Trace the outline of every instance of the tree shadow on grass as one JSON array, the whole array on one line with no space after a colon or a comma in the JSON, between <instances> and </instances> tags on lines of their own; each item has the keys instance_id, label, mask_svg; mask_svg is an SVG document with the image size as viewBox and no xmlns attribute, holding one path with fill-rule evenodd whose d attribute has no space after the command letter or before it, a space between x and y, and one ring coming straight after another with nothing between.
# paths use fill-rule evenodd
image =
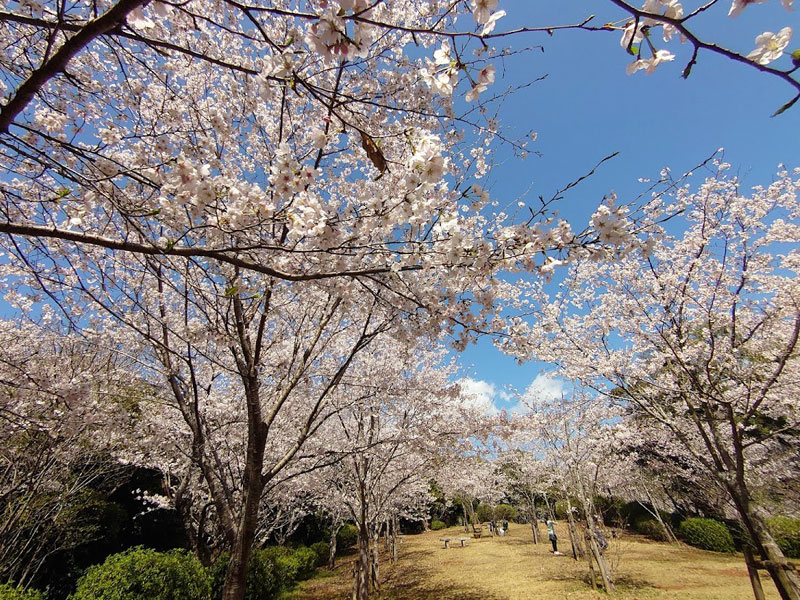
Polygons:
<instances>
[{"instance_id":1,"label":"tree shadow on grass","mask_svg":"<svg viewBox=\"0 0 800 600\"><path fill-rule=\"evenodd\" d=\"M397 575L383 582L381 591L378 597L382 600L429 600L434 598L438 600L503 600L505 598L491 594L484 590L466 589L462 586L434 580L431 575L415 570L416 572Z\"/></svg>"}]
</instances>

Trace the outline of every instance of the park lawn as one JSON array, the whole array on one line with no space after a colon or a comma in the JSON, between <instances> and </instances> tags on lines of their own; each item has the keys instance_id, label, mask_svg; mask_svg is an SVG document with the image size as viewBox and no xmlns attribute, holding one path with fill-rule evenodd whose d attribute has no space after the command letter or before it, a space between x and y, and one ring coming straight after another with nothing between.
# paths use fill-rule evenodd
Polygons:
<instances>
[{"instance_id":1,"label":"park lawn","mask_svg":"<svg viewBox=\"0 0 800 600\"><path fill-rule=\"evenodd\" d=\"M465 548L456 545L445 550L439 538L467 537L461 527L403 537L397 564L381 563L381 591L373 597L382 600L576 600L601 598L604 594L591 590L586 562L575 562L570 556L556 557L550 551L550 543L533 545L529 525L512 525L506 537L469 539ZM683 545L675 546L653 542L642 537L626 534L611 543L606 555L616 567L617 599L752 600L753 594L741 554L731 555L702 551ZM333 572L324 569L314 578L301 584L286 596L286 600L336 600L350 598L354 556L343 558ZM557 530L562 551L570 550L565 524L558 523ZM768 600L778 600L778 595L766 574L761 575Z\"/></svg>"}]
</instances>

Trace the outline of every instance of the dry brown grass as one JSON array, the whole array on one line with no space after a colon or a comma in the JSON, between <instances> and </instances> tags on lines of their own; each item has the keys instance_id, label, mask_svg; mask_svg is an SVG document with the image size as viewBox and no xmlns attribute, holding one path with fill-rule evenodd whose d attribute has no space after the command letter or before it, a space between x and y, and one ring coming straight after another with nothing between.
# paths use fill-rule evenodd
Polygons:
<instances>
[{"instance_id":1,"label":"dry brown grass","mask_svg":"<svg viewBox=\"0 0 800 600\"><path fill-rule=\"evenodd\" d=\"M558 557L551 554L549 543L536 545L532 543L529 525L512 525L508 536L469 540L466 547L443 549L440 537L464 537L463 529L455 528L403 537L398 563L381 565L382 590L375 597L382 600L578 600L599 598L604 595L591 589L586 562L576 562L569 556ZM682 545L674 546L653 542L639 536L625 535L611 543L607 556L616 564L617 598L627 600L649 599L734 600L751 600L753 596L742 555L728 555L702 551ZM302 584L286 598L293 600L337 600L350 598L353 557L344 559L333 573L323 569L317 577ZM770 580L762 575L767 598L777 600L778 596ZM562 550L568 550L568 535L564 526L557 527Z\"/></svg>"}]
</instances>

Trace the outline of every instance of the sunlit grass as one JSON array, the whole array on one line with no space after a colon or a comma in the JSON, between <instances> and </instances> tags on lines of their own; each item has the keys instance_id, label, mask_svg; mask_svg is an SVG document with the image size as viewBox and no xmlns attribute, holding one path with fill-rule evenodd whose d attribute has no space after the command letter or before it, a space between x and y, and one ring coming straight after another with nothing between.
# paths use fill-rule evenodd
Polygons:
<instances>
[{"instance_id":1,"label":"sunlit grass","mask_svg":"<svg viewBox=\"0 0 800 600\"><path fill-rule=\"evenodd\" d=\"M512 525L506 537L470 539L467 546L443 549L440 537L465 537L461 528L404 536L399 559L394 565L385 560L381 565L382 588L376 598L384 600L504 600L563 599L578 600L603 597L603 593L592 590L586 562L576 562L569 556L558 557L550 553L550 543L533 544L529 525ZM607 556L615 566L616 598L624 599L751 600L753 595L742 556L701 551L684 545L676 546L652 542L639 536L624 535L611 543ZM292 600L331 600L351 597L354 555L342 560L333 572L323 570L319 576L302 584L286 597ZM568 535L565 527L559 523L559 549L569 553ZM778 595L765 572L761 578L768 599L777 599Z\"/></svg>"}]
</instances>

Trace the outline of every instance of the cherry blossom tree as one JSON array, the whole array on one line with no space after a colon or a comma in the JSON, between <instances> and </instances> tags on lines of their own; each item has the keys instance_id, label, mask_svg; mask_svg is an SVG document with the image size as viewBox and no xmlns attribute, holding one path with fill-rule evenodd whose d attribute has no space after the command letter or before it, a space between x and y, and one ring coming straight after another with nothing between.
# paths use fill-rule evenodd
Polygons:
<instances>
[{"instance_id":1,"label":"cherry blossom tree","mask_svg":"<svg viewBox=\"0 0 800 600\"><path fill-rule=\"evenodd\" d=\"M128 445L127 434L131 430L132 410L137 400L148 393L148 386L131 381L128 361L110 350L94 348L77 336L51 331L47 325L51 318L45 311L40 324L17 320L0 322L0 507L0 576L26 586L33 580L46 560L90 541L101 532L102 524L85 515L92 510L93 491L101 486L109 488L121 481L123 466L111 457Z\"/></svg>"},{"instance_id":2,"label":"cherry blossom tree","mask_svg":"<svg viewBox=\"0 0 800 600\"><path fill-rule=\"evenodd\" d=\"M610 452L613 442L612 424L618 415L597 395L575 392L569 396L553 397L530 395L523 400L531 412L517 417L518 433L539 441L540 455L536 457L550 469L555 483L567 501L567 513L574 558L586 556L593 586L596 586L595 565L599 572L604 590L609 593L614 591L613 574L605 553L609 543L602 532L602 520L594 504L594 498L607 476L614 468ZM586 523L584 538L588 550L585 554L569 498L573 495L577 498Z\"/></svg>"},{"instance_id":3,"label":"cherry blossom tree","mask_svg":"<svg viewBox=\"0 0 800 600\"><path fill-rule=\"evenodd\" d=\"M772 184L742 194L737 178L723 175L727 165L719 164L719 173L707 179L694 194L688 186L677 188L672 196L657 196L646 209L651 235L648 250L629 253L613 264L584 263L576 267L555 300L536 314L541 327L531 331L528 349L563 366L563 371L623 403L629 403L665 428L726 493L783 599L800 598L800 582L766 527L766 507L753 491L762 479L780 480L774 473L792 464L787 457L796 441L798 364L798 338L800 334L800 289L798 285L798 172L781 171ZM676 235L655 221L678 210L682 213L686 230Z\"/></svg>"},{"instance_id":4,"label":"cherry blossom tree","mask_svg":"<svg viewBox=\"0 0 800 600\"><path fill-rule=\"evenodd\" d=\"M427 349L418 345L393 347L386 345L361 357L334 394L334 403L339 410L328 426L338 426L339 443L335 445L341 455L341 468L336 465L339 481L336 494L359 529L359 557L354 584L355 596L360 599L368 598L371 590L379 587L379 553L378 538L383 527L388 539L390 530L396 532L398 518L425 520L430 502L429 482L436 466L446 457L464 449L472 430L467 429L469 407L458 402L455 388L451 382L454 373L451 365L443 364L442 349Z\"/></svg>"}]
</instances>

